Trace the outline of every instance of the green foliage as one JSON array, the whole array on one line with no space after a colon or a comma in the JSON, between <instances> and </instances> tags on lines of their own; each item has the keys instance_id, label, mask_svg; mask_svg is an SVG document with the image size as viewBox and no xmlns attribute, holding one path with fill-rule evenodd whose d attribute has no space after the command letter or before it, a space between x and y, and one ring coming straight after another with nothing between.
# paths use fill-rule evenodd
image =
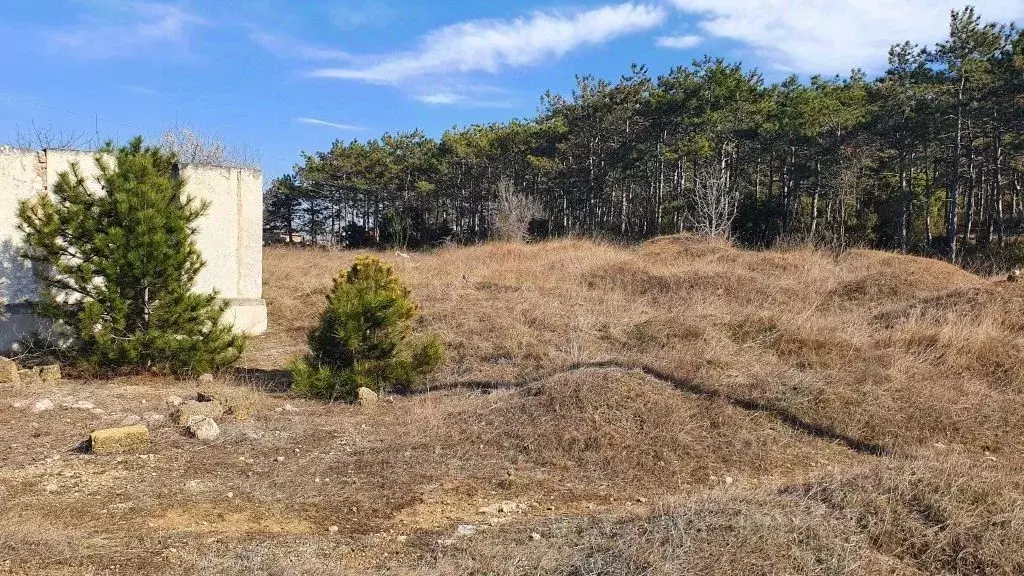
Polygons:
<instances>
[{"instance_id":1,"label":"green foliage","mask_svg":"<svg viewBox=\"0 0 1024 576\"><path fill-rule=\"evenodd\" d=\"M43 288L37 314L54 321L58 336L69 344L62 352L86 368L105 371L128 368L180 373L216 370L234 362L241 352L245 340L220 321L226 306L214 293L203 294L192 291L193 284L204 263L193 239L197 222L209 206L184 193L185 181L176 176L176 157L155 147L144 147L141 138L136 138L118 150L109 145L95 157L102 194L90 190L79 166L73 163L68 171L60 173L51 194L19 202L18 215L27 246L22 256L30 260Z\"/></svg>"},{"instance_id":2,"label":"green foliage","mask_svg":"<svg viewBox=\"0 0 1024 576\"><path fill-rule=\"evenodd\" d=\"M308 337L310 354L290 366L295 390L332 401L338 399L354 400L356 388L367 387L376 391L389 390L408 391L420 380L434 371L443 361L443 345L436 335L411 337L411 323L418 310L410 298L409 290L401 283L391 267L375 258L363 256L358 258L351 268L334 280L333 288L327 297L327 305L317 326L312 329Z\"/></svg>"},{"instance_id":3,"label":"green foliage","mask_svg":"<svg viewBox=\"0 0 1024 576\"><path fill-rule=\"evenodd\" d=\"M581 74L569 94L544 93L535 118L453 128L434 141L417 129L368 141L335 142L329 151L307 156L295 171L295 181L306 195L297 223L315 243L339 237L346 218L377 230L380 241L413 249L446 241L475 242L500 236L500 181L539 203L546 218L536 228L552 235L588 235L640 240L660 234L713 229L748 244L771 246L781 242L805 242L836 248L865 246L933 254L943 241L948 256L998 246L1024 235L1024 32L1012 24L985 23L972 7L951 13L948 40L929 47L906 42L890 47L887 69L874 79L857 69L840 76L791 77L769 84L758 71L708 56L653 77L637 64L616 82Z\"/></svg>"}]
</instances>

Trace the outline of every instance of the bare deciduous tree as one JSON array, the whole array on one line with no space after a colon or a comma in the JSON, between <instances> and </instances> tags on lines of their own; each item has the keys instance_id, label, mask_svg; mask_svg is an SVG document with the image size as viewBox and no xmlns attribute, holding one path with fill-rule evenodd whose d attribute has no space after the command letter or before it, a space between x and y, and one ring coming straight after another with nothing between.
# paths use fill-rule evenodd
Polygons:
<instances>
[{"instance_id":1,"label":"bare deciduous tree","mask_svg":"<svg viewBox=\"0 0 1024 576\"><path fill-rule=\"evenodd\" d=\"M528 239L530 221L543 215L543 208L537 200L516 191L509 179L503 179L498 182L498 187L495 207L491 220L491 226L495 237L501 240L511 242L522 242Z\"/></svg>"},{"instance_id":2,"label":"bare deciduous tree","mask_svg":"<svg viewBox=\"0 0 1024 576\"><path fill-rule=\"evenodd\" d=\"M715 237L728 237L738 209L739 195L735 187L730 187L728 168L724 163L715 163L697 173L692 186L689 190L689 198L691 205L689 216L693 229L697 234Z\"/></svg>"},{"instance_id":3,"label":"bare deciduous tree","mask_svg":"<svg viewBox=\"0 0 1024 576\"><path fill-rule=\"evenodd\" d=\"M14 145L20 148L33 149L64 150L90 149L96 147L96 142L85 133L71 130L65 131L56 129L51 126L37 126L33 121L28 129L17 127L14 139Z\"/></svg>"},{"instance_id":4,"label":"bare deciduous tree","mask_svg":"<svg viewBox=\"0 0 1024 576\"><path fill-rule=\"evenodd\" d=\"M163 149L176 154L180 161L187 164L204 164L245 168L252 168L259 167L260 161L259 154L249 148L231 148L226 145L218 138L188 126L176 126L165 131L163 135Z\"/></svg>"}]
</instances>

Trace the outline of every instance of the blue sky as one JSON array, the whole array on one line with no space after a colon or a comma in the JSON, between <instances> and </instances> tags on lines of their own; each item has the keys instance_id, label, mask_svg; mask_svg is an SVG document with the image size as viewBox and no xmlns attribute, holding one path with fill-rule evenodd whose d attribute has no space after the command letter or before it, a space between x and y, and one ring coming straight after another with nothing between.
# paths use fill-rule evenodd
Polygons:
<instances>
[{"instance_id":1,"label":"blue sky","mask_svg":"<svg viewBox=\"0 0 1024 576\"><path fill-rule=\"evenodd\" d=\"M884 70L887 46L905 40L931 44L945 35L949 10L963 5L951 0L647 0L628 2L584 0L475 1L285 0L214 1L188 0L0 0L0 140L9 141L32 125L120 139L139 134L155 139L170 125L186 125L217 136L230 145L258 151L267 179L289 170L303 151L325 150L334 139L368 138L418 127L435 136L451 126L533 116L543 90L569 91L577 74L591 73L611 80L627 72L632 62L646 63L654 76L707 53L758 67L772 81L788 74L845 73L855 65L874 73ZM985 19L1024 22L1024 0L978 0L974 2Z\"/></svg>"}]
</instances>

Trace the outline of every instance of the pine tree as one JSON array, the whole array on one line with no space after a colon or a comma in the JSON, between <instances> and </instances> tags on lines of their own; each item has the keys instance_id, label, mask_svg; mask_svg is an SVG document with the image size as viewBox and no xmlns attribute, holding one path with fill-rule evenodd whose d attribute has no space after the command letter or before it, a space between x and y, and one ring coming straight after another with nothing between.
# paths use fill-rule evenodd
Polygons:
<instances>
[{"instance_id":1,"label":"pine tree","mask_svg":"<svg viewBox=\"0 0 1024 576\"><path fill-rule=\"evenodd\" d=\"M308 338L310 354L291 366L295 389L299 391L333 400L354 398L359 387L366 387L376 391L390 389L407 390L438 367L444 357L440 338L434 335L417 338L411 338L411 323L417 312L417 306L410 298L409 290L399 281L392 268L375 258L363 256L347 271L339 275L327 297L327 306L317 326L310 331Z\"/></svg>"},{"instance_id":2,"label":"pine tree","mask_svg":"<svg viewBox=\"0 0 1024 576\"><path fill-rule=\"evenodd\" d=\"M245 341L221 321L227 305L214 293L192 292L194 280L205 264L193 239L197 221L210 205L184 193L185 180L176 176L176 156L155 147L144 146L139 136L125 146L115 149L109 144L95 156L102 193L91 192L78 164L61 173L50 194L20 202L18 213L27 246L22 256L32 261L43 290L36 313L54 322L54 329L70 344L62 352L84 367L104 371L128 368L180 373L209 371L229 365L238 358Z\"/></svg>"}]
</instances>

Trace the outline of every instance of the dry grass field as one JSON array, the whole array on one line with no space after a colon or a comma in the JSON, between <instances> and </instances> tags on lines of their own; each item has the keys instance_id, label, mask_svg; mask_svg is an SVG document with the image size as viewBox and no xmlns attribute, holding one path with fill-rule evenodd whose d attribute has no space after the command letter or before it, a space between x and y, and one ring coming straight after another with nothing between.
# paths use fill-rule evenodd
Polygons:
<instances>
[{"instance_id":1,"label":"dry grass field","mask_svg":"<svg viewBox=\"0 0 1024 576\"><path fill-rule=\"evenodd\" d=\"M0 388L0 572L19 574L549 574L553 575L802 574L1024 574L1024 285L978 277L941 262L872 251L852 251L839 256L808 250L753 252L685 237L667 237L632 248L572 240L526 245L490 244L402 256L387 254L422 308L416 329L440 333L449 353L442 371L417 394L386 399L374 406L328 405L289 396L283 366L305 350L305 333L315 322L331 280L357 253L275 248L265 250L265 289L272 330L254 341L239 371L206 384L155 377ZM208 445L187 437L168 420L167 396L192 396L209 387L252 413L247 419L222 418L220 438ZM151 421L152 444L144 454L93 455L74 450L89 432L137 416ZM56 408L34 414L32 404L50 398ZM83 400L95 410L70 407Z\"/></svg>"}]
</instances>

